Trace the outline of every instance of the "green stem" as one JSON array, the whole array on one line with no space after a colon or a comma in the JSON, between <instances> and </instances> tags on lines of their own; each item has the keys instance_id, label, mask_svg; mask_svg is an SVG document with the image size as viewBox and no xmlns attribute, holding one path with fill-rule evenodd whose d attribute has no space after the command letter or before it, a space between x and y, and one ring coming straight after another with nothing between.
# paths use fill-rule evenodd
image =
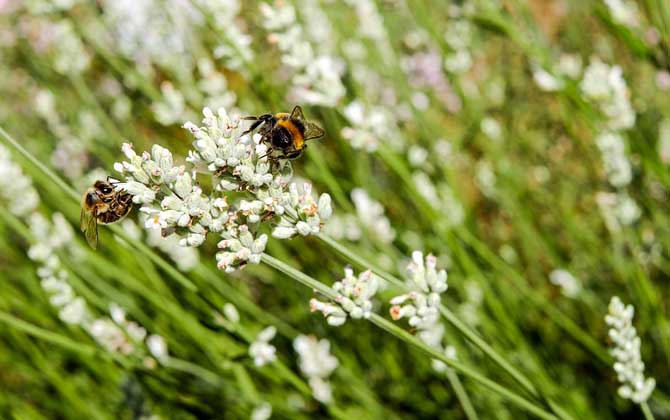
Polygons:
<instances>
[{"instance_id":1,"label":"green stem","mask_svg":"<svg viewBox=\"0 0 670 420\"><path fill-rule=\"evenodd\" d=\"M544 419L559 419L554 415L548 412L531 402L459 362L446 357L442 352L430 347L408 332L387 320L376 314L372 314L369 319L370 322L387 332L397 337L403 341L417 348L430 356L443 362L457 371L474 380L516 405ZM313 289L331 300L335 300L338 295L334 290L320 282L267 254L263 254L262 261L271 267L283 273L304 285Z\"/></svg>"},{"instance_id":2,"label":"green stem","mask_svg":"<svg viewBox=\"0 0 670 420\"><path fill-rule=\"evenodd\" d=\"M91 346L75 341L46 329L39 327L16 317L4 311L0 311L0 321L16 329L38 338L79 354L86 357L102 356L107 359L115 357L107 353L104 353Z\"/></svg>"},{"instance_id":3,"label":"green stem","mask_svg":"<svg viewBox=\"0 0 670 420\"><path fill-rule=\"evenodd\" d=\"M458 376L453 369L447 369L446 374L449 381L465 413L466 417L470 420L478 420L478 416Z\"/></svg>"},{"instance_id":4,"label":"green stem","mask_svg":"<svg viewBox=\"0 0 670 420\"><path fill-rule=\"evenodd\" d=\"M654 416L649 407L647 402L645 401L640 404L640 406L644 415L645 419L646 420L654 420Z\"/></svg>"}]
</instances>

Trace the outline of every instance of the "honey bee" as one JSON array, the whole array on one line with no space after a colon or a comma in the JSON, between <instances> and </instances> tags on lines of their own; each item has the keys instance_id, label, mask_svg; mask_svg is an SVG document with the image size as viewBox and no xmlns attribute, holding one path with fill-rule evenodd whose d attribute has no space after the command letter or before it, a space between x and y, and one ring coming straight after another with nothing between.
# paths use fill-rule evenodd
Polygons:
<instances>
[{"instance_id":1,"label":"honey bee","mask_svg":"<svg viewBox=\"0 0 670 420\"><path fill-rule=\"evenodd\" d=\"M114 186L118 182L108 177L106 181L99 180L95 182L93 186L86 191L82 198L82 206L80 220L80 229L85 235L87 242L92 248L96 249L98 242L98 231L97 227L98 223L105 224L115 223L125 217L130 211L132 207L132 195L125 192L116 190Z\"/></svg>"},{"instance_id":2,"label":"honey bee","mask_svg":"<svg viewBox=\"0 0 670 420\"><path fill-rule=\"evenodd\" d=\"M256 121L243 134L247 134L259 128L259 133L262 137L262 141L268 146L268 151L267 155L282 159L297 159L307 147L306 141L322 137L326 133L323 129L317 125L309 121L305 120L302 110L300 106L295 106L291 113L264 114L259 116L252 116L244 117L243 119Z\"/></svg>"}]
</instances>

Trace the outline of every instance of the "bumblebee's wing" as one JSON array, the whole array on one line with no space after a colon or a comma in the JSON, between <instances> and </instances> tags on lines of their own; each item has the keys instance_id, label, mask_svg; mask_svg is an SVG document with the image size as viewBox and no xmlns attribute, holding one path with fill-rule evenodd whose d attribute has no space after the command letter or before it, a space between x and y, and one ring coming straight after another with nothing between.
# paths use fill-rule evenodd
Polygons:
<instances>
[{"instance_id":1,"label":"bumblebee's wing","mask_svg":"<svg viewBox=\"0 0 670 420\"><path fill-rule=\"evenodd\" d=\"M97 218L93 212L89 212L83 209L82 210L80 220L80 227L82 232L84 232L86 239L88 243L93 249L97 249L98 237Z\"/></svg>"},{"instance_id":2,"label":"bumblebee's wing","mask_svg":"<svg viewBox=\"0 0 670 420\"><path fill-rule=\"evenodd\" d=\"M324 136L325 132L322 128L315 124L309 121L305 120L302 110L300 106L295 106L291 114L290 115L290 119L294 119L298 120L302 122L304 126L304 140L314 139Z\"/></svg>"},{"instance_id":3,"label":"bumblebee's wing","mask_svg":"<svg viewBox=\"0 0 670 420\"><path fill-rule=\"evenodd\" d=\"M305 129L304 130L304 139L306 140L319 138L324 136L325 132L322 128L315 124L314 123L305 121L304 124Z\"/></svg>"},{"instance_id":4,"label":"bumblebee's wing","mask_svg":"<svg viewBox=\"0 0 670 420\"><path fill-rule=\"evenodd\" d=\"M304 119L304 117L302 109L300 106L295 106L291 113L289 118L292 119L297 119L303 121Z\"/></svg>"}]
</instances>

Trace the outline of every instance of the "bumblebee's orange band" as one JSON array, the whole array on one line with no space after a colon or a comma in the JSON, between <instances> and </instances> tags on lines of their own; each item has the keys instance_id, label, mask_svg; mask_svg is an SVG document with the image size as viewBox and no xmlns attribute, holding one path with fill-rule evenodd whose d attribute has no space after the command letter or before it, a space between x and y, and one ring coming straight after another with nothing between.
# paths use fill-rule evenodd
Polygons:
<instances>
[{"instance_id":1,"label":"bumblebee's orange band","mask_svg":"<svg viewBox=\"0 0 670 420\"><path fill-rule=\"evenodd\" d=\"M276 124L283 127L287 129L290 133L292 137L293 141L293 145L295 150L301 150L304 145L304 139L303 135L297 127L289 120L281 120Z\"/></svg>"}]
</instances>

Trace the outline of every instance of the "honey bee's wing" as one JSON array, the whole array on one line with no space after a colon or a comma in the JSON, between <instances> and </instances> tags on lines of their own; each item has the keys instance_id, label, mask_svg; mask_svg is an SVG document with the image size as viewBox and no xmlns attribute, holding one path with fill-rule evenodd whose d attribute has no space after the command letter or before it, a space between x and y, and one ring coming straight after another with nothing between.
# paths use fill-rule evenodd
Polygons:
<instances>
[{"instance_id":1,"label":"honey bee's wing","mask_svg":"<svg viewBox=\"0 0 670 420\"><path fill-rule=\"evenodd\" d=\"M304 139L307 140L319 138L325 135L325 131L320 127L312 122L304 121Z\"/></svg>"},{"instance_id":2,"label":"honey bee's wing","mask_svg":"<svg viewBox=\"0 0 670 420\"><path fill-rule=\"evenodd\" d=\"M93 211L87 211L84 209L82 209L80 217L80 228L82 232L84 232L86 239L88 243L93 249L97 249L98 237L97 218Z\"/></svg>"}]
</instances>

